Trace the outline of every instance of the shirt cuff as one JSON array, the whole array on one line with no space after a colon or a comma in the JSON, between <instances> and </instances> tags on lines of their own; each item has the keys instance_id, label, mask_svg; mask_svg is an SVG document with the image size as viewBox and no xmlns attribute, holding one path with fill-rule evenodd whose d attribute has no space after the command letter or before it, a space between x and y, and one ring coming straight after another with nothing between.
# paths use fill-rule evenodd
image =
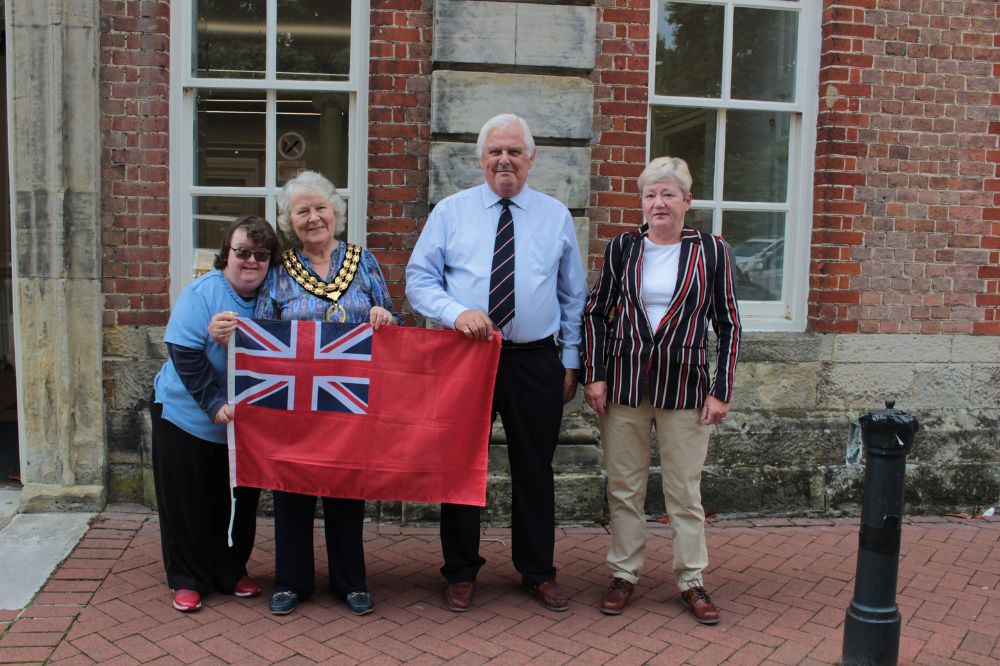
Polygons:
<instances>
[{"instance_id":1,"label":"shirt cuff","mask_svg":"<svg viewBox=\"0 0 1000 666\"><path fill-rule=\"evenodd\" d=\"M445 307L442 313L441 323L449 328L454 329L455 327L455 323L459 315L469 309L458 303L454 303Z\"/></svg>"},{"instance_id":2,"label":"shirt cuff","mask_svg":"<svg viewBox=\"0 0 1000 666\"><path fill-rule=\"evenodd\" d=\"M213 401L212 402L209 408L206 413L211 421L216 414L223 405L227 404L227 400L224 398L220 398Z\"/></svg>"},{"instance_id":3,"label":"shirt cuff","mask_svg":"<svg viewBox=\"0 0 1000 666\"><path fill-rule=\"evenodd\" d=\"M580 370L580 354L579 349L574 347L575 348L564 348L561 350L561 354L563 366L567 369L571 369Z\"/></svg>"}]
</instances>

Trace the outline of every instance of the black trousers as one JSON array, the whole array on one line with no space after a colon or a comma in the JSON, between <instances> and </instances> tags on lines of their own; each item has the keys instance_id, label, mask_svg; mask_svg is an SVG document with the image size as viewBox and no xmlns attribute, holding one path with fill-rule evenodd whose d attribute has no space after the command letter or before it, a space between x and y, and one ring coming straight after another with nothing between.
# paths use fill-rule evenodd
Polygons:
<instances>
[{"instance_id":1,"label":"black trousers","mask_svg":"<svg viewBox=\"0 0 1000 666\"><path fill-rule=\"evenodd\" d=\"M554 485L552 463L562 418L562 390L565 370L554 343L534 348L502 348L494 391L493 414L500 415L506 433L512 488L512 557L515 568L527 581L536 584L555 578L554 555ZM485 561L479 554L480 534L480 508L466 505L442 504L440 533L444 562L441 573L450 582L472 582Z\"/></svg>"},{"instance_id":2,"label":"black trousers","mask_svg":"<svg viewBox=\"0 0 1000 666\"><path fill-rule=\"evenodd\" d=\"M276 558L275 591L295 591L303 600L315 592L315 570L313 550L313 534L316 500L315 496L279 491L274 491ZM367 590L363 541L364 501L360 500L323 497L324 527L329 567L330 592L336 597L344 599L348 593Z\"/></svg>"},{"instance_id":3,"label":"black trousers","mask_svg":"<svg viewBox=\"0 0 1000 666\"><path fill-rule=\"evenodd\" d=\"M235 487L235 515L232 534L233 546L228 547L228 531L231 506L229 488L228 450L225 445L203 440L188 433L162 417L162 406L151 401L153 469L163 557L168 584L171 589L193 589L204 595L214 589L229 593L235 584L246 572L246 566L253 548L256 528L256 513L260 491L254 488Z\"/></svg>"}]
</instances>

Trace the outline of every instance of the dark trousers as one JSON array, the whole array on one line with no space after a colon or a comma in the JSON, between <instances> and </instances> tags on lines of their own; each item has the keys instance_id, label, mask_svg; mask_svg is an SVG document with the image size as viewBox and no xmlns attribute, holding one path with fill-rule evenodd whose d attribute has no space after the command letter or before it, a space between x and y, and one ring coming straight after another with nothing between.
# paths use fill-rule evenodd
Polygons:
<instances>
[{"instance_id":1,"label":"dark trousers","mask_svg":"<svg viewBox=\"0 0 1000 666\"><path fill-rule=\"evenodd\" d=\"M188 433L162 417L162 405L151 402L153 469L164 565L170 589L193 589L204 595L214 589L229 593L237 581L244 575L255 539L257 507L260 491L254 488L235 487L235 517L232 530L233 547L228 546L228 532L231 506L227 447L223 444L205 441Z\"/></svg>"},{"instance_id":2,"label":"dark trousers","mask_svg":"<svg viewBox=\"0 0 1000 666\"><path fill-rule=\"evenodd\" d=\"M552 463L562 417L562 389L565 372L555 344L530 349L504 348L501 353L494 393L493 412L500 415L506 433L512 488L512 557L515 568L527 581L536 584L555 578L554 555L554 485ZM466 505L442 504L440 538L445 563L440 572L450 582L472 582L485 561L479 554L480 532L480 508Z\"/></svg>"},{"instance_id":3,"label":"dark trousers","mask_svg":"<svg viewBox=\"0 0 1000 666\"><path fill-rule=\"evenodd\" d=\"M276 558L275 591L294 591L302 598L307 598L315 592L315 570L313 548L313 532L316 500L315 496L279 491L274 491ZM367 590L363 541L364 501L360 500L323 497L324 527L329 567L330 591L335 597L344 598L351 592Z\"/></svg>"}]
</instances>

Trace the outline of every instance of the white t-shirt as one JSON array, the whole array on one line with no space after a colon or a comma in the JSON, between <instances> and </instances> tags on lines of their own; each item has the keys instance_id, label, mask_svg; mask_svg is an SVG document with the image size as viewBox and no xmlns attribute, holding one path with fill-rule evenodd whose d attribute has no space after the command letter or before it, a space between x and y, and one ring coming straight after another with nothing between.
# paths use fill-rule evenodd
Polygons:
<instances>
[{"instance_id":1,"label":"white t-shirt","mask_svg":"<svg viewBox=\"0 0 1000 666\"><path fill-rule=\"evenodd\" d=\"M655 333L673 297L678 274L681 242L667 245L658 245L646 237L643 242L643 266L642 283L640 296L651 326Z\"/></svg>"}]
</instances>

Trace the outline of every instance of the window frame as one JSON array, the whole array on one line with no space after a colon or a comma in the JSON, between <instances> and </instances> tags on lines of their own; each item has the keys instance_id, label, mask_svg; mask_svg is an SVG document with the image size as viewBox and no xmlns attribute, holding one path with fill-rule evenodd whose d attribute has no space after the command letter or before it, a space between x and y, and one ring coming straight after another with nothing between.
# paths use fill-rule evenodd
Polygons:
<instances>
[{"instance_id":1,"label":"window frame","mask_svg":"<svg viewBox=\"0 0 1000 666\"><path fill-rule=\"evenodd\" d=\"M347 242L365 246L367 234L367 203L369 32L370 0L351 0L351 63L348 79L341 81L282 79L276 77L277 53L277 7L280 0L266 0L265 63L266 69L264 78L210 78L194 76L192 64L196 26L192 2L172 2L170 8L170 48L169 149L170 191L169 222L170 244L170 299L172 304L192 279L195 250L193 220L195 198L199 196L238 196L264 200L265 219L276 226L277 166L277 133L276 98L281 92L348 93L349 100L347 184L336 191L349 203ZM266 99L265 146L265 183L263 187L225 187L199 186L194 183L194 134L197 92L202 89L263 91Z\"/></svg>"},{"instance_id":2,"label":"window frame","mask_svg":"<svg viewBox=\"0 0 1000 666\"><path fill-rule=\"evenodd\" d=\"M684 3L724 7L723 53L721 92L718 98L655 95L656 75L655 57L661 8L666 0L651 0L650 44L646 156L652 160L653 110L657 107L681 107L717 110L713 195L711 200L694 199L691 209L711 212L713 233L721 233L723 211L783 212L786 217L782 293L780 301L741 301L741 319L748 330L775 331L804 331L807 323L809 271L811 252L812 213L819 89L819 60L821 45L821 8L812 0L670 0ZM735 8L778 9L798 12L797 56L795 75L795 99L792 103L751 100L730 99L734 12ZM726 202L723 197L726 141L726 115L728 111L764 111L789 113L788 177L786 202L781 203L747 202Z\"/></svg>"}]
</instances>

